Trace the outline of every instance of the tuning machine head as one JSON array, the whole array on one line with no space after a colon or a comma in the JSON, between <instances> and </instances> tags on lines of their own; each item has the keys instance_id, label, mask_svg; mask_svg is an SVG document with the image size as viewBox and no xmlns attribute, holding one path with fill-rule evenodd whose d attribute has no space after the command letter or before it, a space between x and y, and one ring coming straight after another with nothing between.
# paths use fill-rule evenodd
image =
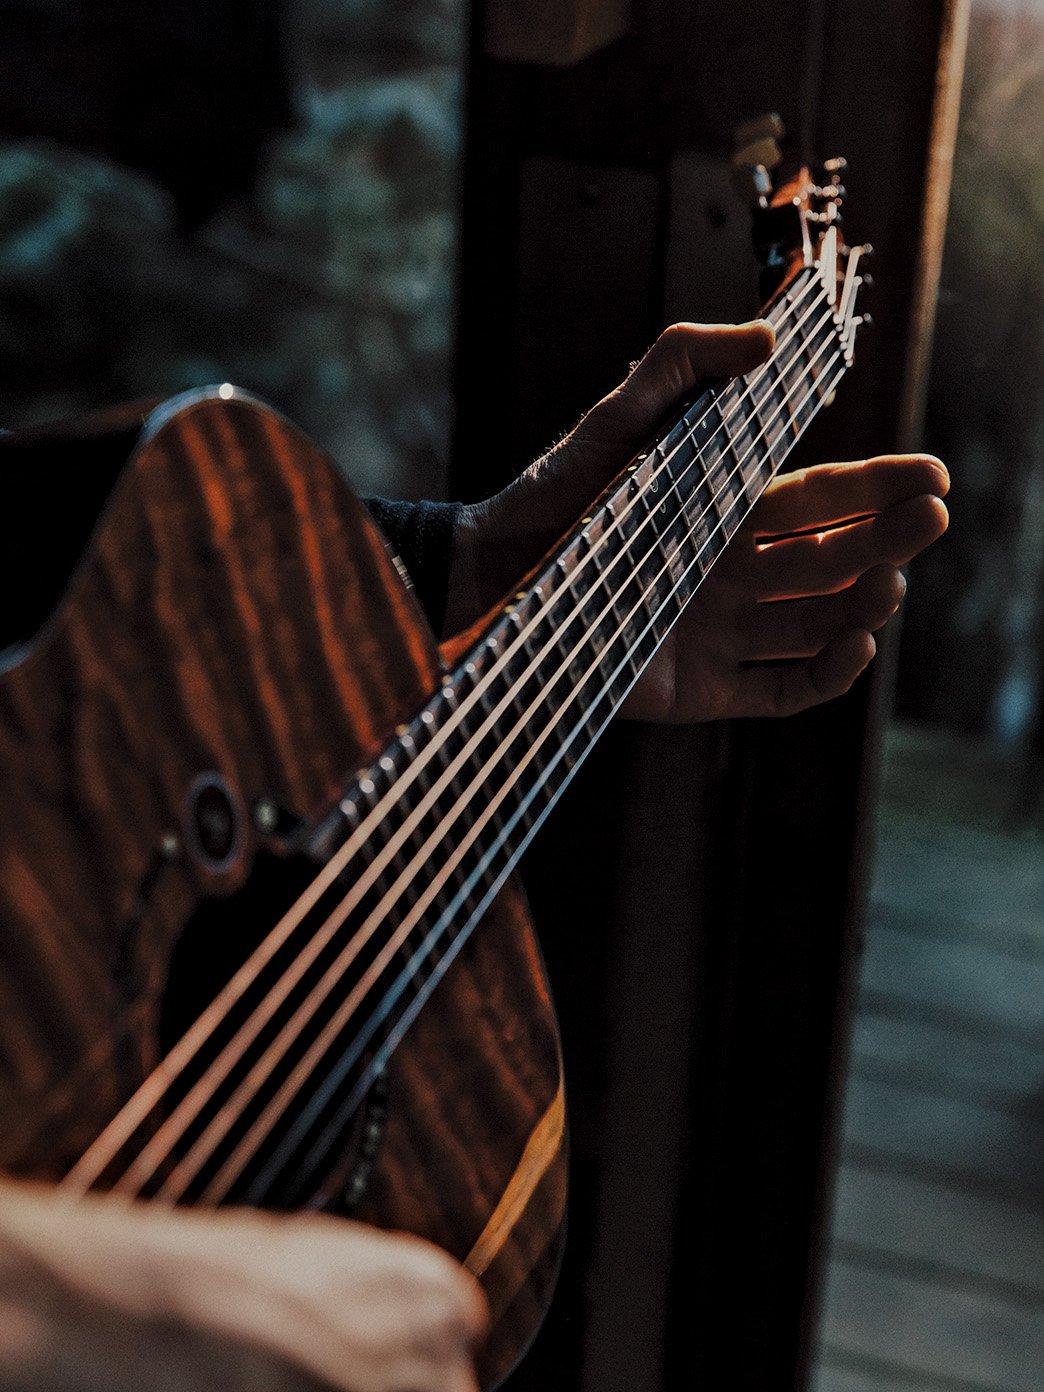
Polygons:
<instances>
[{"instance_id":1,"label":"tuning machine head","mask_svg":"<svg viewBox=\"0 0 1044 1392\"><path fill-rule=\"evenodd\" d=\"M840 224L842 219L841 206L846 195L846 190L841 178L847 167L847 162L842 156L821 162L817 170L818 180L809 190L810 198L814 206L811 211L812 220L826 226L836 223Z\"/></svg>"},{"instance_id":2,"label":"tuning machine head","mask_svg":"<svg viewBox=\"0 0 1044 1392\"><path fill-rule=\"evenodd\" d=\"M767 113L738 125L734 132L734 152L732 158L734 184L743 199L757 208L767 208L774 188L773 173L783 161L781 145L785 132L782 120L776 113Z\"/></svg>"}]
</instances>

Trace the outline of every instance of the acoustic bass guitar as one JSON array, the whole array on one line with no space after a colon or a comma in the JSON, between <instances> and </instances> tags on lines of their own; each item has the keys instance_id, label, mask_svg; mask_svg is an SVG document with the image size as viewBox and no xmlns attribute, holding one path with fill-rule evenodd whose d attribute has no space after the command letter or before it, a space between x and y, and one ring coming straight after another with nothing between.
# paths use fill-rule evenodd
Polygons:
<instances>
[{"instance_id":1,"label":"acoustic bass guitar","mask_svg":"<svg viewBox=\"0 0 1044 1392\"><path fill-rule=\"evenodd\" d=\"M799 244L766 311L778 334L771 362L688 402L469 641L440 651L381 536L328 460L285 420L231 387L187 394L88 444L120 441L124 461L90 541L47 620L0 669L0 1093L3 1111L0 1163L10 1174L48 1179L74 1195L97 1189L172 1204L323 1208L424 1236L456 1256L482 1281L494 1320L478 1364L483 1387L493 1386L522 1356L549 1299L561 1251L566 1189L566 1126L558 1035L539 950L510 874L530 839L791 448L852 364L862 250L843 248L835 221L840 189L805 169L764 207L771 242L788 226ZM8 469L35 459L33 439L10 436L0 447Z\"/></svg>"}]
</instances>

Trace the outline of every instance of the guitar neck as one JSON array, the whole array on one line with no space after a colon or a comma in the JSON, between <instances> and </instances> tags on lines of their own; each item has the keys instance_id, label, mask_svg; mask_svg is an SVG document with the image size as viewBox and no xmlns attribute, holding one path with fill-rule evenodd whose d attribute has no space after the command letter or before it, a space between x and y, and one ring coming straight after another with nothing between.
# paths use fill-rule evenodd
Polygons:
<instances>
[{"instance_id":1,"label":"guitar neck","mask_svg":"<svg viewBox=\"0 0 1044 1392\"><path fill-rule=\"evenodd\" d=\"M777 331L777 348L770 362L742 379L702 392L661 436L618 477L503 610L403 738L388 751L396 768L407 768L421 749L434 749L429 767L448 777L439 799L448 816L452 807L493 802L519 818L520 833L549 806L618 707L730 540L849 366L839 324L812 269L797 278L767 312Z\"/></svg>"},{"instance_id":2,"label":"guitar neck","mask_svg":"<svg viewBox=\"0 0 1044 1392\"><path fill-rule=\"evenodd\" d=\"M408 728L402 729L377 764L363 772L340 807L352 829L364 828L373 845L375 818L379 818L378 885L414 947L398 998L380 1011L390 1028L382 1054L390 1052L571 778L757 499L847 369L850 359L842 321L831 305L818 271L810 267L793 280L766 312L778 331L771 362L730 384L705 391L617 478L504 609Z\"/></svg>"},{"instance_id":3,"label":"guitar neck","mask_svg":"<svg viewBox=\"0 0 1044 1392\"><path fill-rule=\"evenodd\" d=\"M829 396L850 362L851 318L835 310L817 269L800 273L768 310L778 335L773 360L746 377L702 393L604 492L587 515L550 555L413 720L401 728L376 762L359 772L332 817L312 833L312 852L329 862L321 893L338 894L342 870L351 886L329 921L335 926L353 913L346 975L328 988L325 1021L294 1066L295 1089L310 1079L299 1114L245 1179L234 1154L209 1181L203 1197L220 1202L234 1185L237 1202L259 1203L278 1181L288 1202L309 1192L332 1146L550 810L803 430ZM95 1181L152 1105L149 1092L113 1142L101 1138L68 1178L78 1193ZM121 1182L130 1186L148 1180L148 1165L138 1160Z\"/></svg>"}]
</instances>

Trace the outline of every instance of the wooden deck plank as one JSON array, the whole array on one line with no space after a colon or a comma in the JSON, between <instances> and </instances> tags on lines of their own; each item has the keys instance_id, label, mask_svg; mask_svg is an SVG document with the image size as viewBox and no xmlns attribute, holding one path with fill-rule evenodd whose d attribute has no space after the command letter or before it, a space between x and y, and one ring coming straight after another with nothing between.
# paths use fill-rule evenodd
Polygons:
<instances>
[{"instance_id":1,"label":"wooden deck plank","mask_svg":"<svg viewBox=\"0 0 1044 1392\"><path fill-rule=\"evenodd\" d=\"M879 1354L859 1354L838 1345L824 1343L819 1346L819 1366L826 1374L854 1380L856 1388L870 1392L937 1392L1008 1392L1007 1389L985 1384L963 1376L955 1377L921 1369L913 1369Z\"/></svg>"},{"instance_id":2,"label":"wooden deck plank","mask_svg":"<svg viewBox=\"0 0 1044 1392\"><path fill-rule=\"evenodd\" d=\"M889 1361L927 1377L955 1379L1012 1392L1040 1392L1044 1375L1044 1323L1037 1313L982 1294L939 1288L835 1260L831 1266L823 1341L872 1360L886 1353Z\"/></svg>"},{"instance_id":3,"label":"wooden deck plank","mask_svg":"<svg viewBox=\"0 0 1044 1392\"><path fill-rule=\"evenodd\" d=\"M915 1161L914 1167L897 1165L897 1171L918 1169L945 1184L999 1197L1039 1212L1044 1199L1044 1118L1038 1109L1021 1117L1005 1111L854 1076L849 1081L844 1151L847 1156Z\"/></svg>"},{"instance_id":4,"label":"wooden deck plank","mask_svg":"<svg viewBox=\"0 0 1044 1392\"><path fill-rule=\"evenodd\" d=\"M1006 1033L988 1031L976 1033L928 1017L924 1011L912 1015L908 1001L864 991L853 1035L853 1059L856 1067L871 1064L892 1069L914 1086L956 1086L968 1096L1018 1106L1030 1097L1044 1096L1044 1053Z\"/></svg>"},{"instance_id":5,"label":"wooden deck plank","mask_svg":"<svg viewBox=\"0 0 1044 1392\"><path fill-rule=\"evenodd\" d=\"M871 1370L839 1367L828 1359L820 1358L812 1385L812 1392L913 1392L908 1381L894 1377L880 1376Z\"/></svg>"},{"instance_id":6,"label":"wooden deck plank","mask_svg":"<svg viewBox=\"0 0 1044 1392\"><path fill-rule=\"evenodd\" d=\"M958 1011L993 1025L996 1031L1010 1030L1017 1039L1044 1050L1044 962L990 951L981 944L921 938L914 934L871 922L861 980L866 989L910 1002L912 1015L921 1003Z\"/></svg>"},{"instance_id":7,"label":"wooden deck plank","mask_svg":"<svg viewBox=\"0 0 1044 1392\"><path fill-rule=\"evenodd\" d=\"M1040 910L1044 895L1044 871L1041 840L1035 836L1018 836L956 821L941 822L926 814L926 807L907 813L888 804L879 822L874 897L879 903L907 903L912 890L929 912L943 900L958 914L988 922L1000 919L999 909L1003 908L1003 919L1027 921L1041 933Z\"/></svg>"},{"instance_id":8,"label":"wooden deck plank","mask_svg":"<svg viewBox=\"0 0 1044 1392\"><path fill-rule=\"evenodd\" d=\"M1025 903L1018 909L999 893L986 903L977 904L964 899L955 904L952 892L948 895L925 887L923 901L911 902L909 887L904 892L875 891L871 912L875 927L908 932L920 937L981 945L988 951L1044 963L1044 905ZM968 871L954 865L951 872L963 882L968 876ZM900 878L897 871L891 878Z\"/></svg>"},{"instance_id":9,"label":"wooden deck plank","mask_svg":"<svg viewBox=\"0 0 1044 1392\"><path fill-rule=\"evenodd\" d=\"M1040 1310L1044 1319L1044 1214L1035 1216L1006 1203L905 1176L848 1166L843 1168L834 1206L834 1248L844 1245L851 1261L857 1248L865 1250L867 1262L890 1256L892 1269L935 1279L939 1283L965 1285L972 1290L994 1288L996 1294Z\"/></svg>"},{"instance_id":10,"label":"wooden deck plank","mask_svg":"<svg viewBox=\"0 0 1044 1392\"><path fill-rule=\"evenodd\" d=\"M934 731L898 730L891 736L894 758L887 773L849 1080L842 1166L836 1198L830 1276L814 1392L1044 1392L1044 844L1040 836L1013 836L1002 828L1007 802L998 752Z\"/></svg>"}]
</instances>

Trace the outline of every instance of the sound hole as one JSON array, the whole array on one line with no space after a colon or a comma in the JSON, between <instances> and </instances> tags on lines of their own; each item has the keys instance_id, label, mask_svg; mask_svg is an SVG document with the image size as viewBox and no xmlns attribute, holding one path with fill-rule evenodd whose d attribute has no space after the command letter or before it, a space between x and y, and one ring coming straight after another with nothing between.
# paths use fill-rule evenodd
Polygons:
<instances>
[{"instance_id":1,"label":"sound hole","mask_svg":"<svg viewBox=\"0 0 1044 1392\"><path fill-rule=\"evenodd\" d=\"M206 1202L219 1179L217 1201L258 1203L274 1208L322 1207L348 1211L362 1199L383 1133L386 1099L384 1080L379 1073L361 1105L345 1117L338 1111L374 1058L370 1047L331 1089L328 1078L353 1048L353 1025L335 1033L333 1044L317 1055L318 1043L358 975L361 963L339 978L333 991L319 984L352 931L348 922L308 968L298 972L298 955L325 920L329 905L310 922L307 918L284 949L268 962L232 1007L165 1104L169 1117L183 1100L188 1121L154 1187L175 1175L179 1199ZM160 1042L165 1054L178 1042L315 878L317 865L305 856L283 857L260 851L246 885L230 896L203 901L184 929L173 954L161 1011Z\"/></svg>"}]
</instances>

